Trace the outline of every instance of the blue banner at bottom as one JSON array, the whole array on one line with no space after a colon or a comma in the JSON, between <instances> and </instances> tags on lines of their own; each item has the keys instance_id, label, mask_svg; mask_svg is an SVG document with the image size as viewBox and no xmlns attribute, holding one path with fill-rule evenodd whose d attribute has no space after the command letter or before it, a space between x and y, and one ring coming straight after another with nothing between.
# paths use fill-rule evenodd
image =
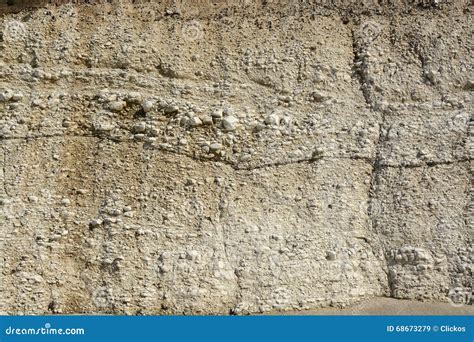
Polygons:
<instances>
[{"instance_id":1,"label":"blue banner at bottom","mask_svg":"<svg viewBox=\"0 0 474 342\"><path fill-rule=\"evenodd\" d=\"M247 316L243 317L239 316L0 316L0 341L85 341L92 342L96 341L171 342L185 342L198 341L215 342L231 341L258 342L267 341L276 342L281 341L298 342L315 341L319 342L350 341L378 341L418 341L452 341L474 342L473 325L474 318L470 316Z\"/></svg>"}]
</instances>

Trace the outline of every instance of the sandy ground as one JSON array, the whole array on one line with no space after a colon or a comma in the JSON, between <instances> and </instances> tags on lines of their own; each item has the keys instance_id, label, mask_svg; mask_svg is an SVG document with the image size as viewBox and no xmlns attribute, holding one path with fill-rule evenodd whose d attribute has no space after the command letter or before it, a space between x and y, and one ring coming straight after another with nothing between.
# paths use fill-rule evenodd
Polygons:
<instances>
[{"instance_id":1,"label":"sandy ground","mask_svg":"<svg viewBox=\"0 0 474 342\"><path fill-rule=\"evenodd\" d=\"M433 303L405 300L401 300L390 298L373 298L350 307L344 308L326 308L315 310L288 312L283 313L279 312L275 312L271 314L300 315L470 315L474 316L474 306L470 305L456 306L446 303Z\"/></svg>"}]
</instances>

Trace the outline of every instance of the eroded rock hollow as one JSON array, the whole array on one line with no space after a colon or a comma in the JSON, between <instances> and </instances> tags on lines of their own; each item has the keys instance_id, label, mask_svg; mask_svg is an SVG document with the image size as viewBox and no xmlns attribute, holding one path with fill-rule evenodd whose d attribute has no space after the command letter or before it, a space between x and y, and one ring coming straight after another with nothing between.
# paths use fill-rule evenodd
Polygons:
<instances>
[{"instance_id":1,"label":"eroded rock hollow","mask_svg":"<svg viewBox=\"0 0 474 342\"><path fill-rule=\"evenodd\" d=\"M381 296L430 301L451 301L470 297L472 290L472 173L473 7L469 1L381 1L361 3L350 1L232 1L216 1L52 3L29 1L2 1L0 11L0 181L0 313L240 314L350 305L365 298Z\"/></svg>"}]
</instances>

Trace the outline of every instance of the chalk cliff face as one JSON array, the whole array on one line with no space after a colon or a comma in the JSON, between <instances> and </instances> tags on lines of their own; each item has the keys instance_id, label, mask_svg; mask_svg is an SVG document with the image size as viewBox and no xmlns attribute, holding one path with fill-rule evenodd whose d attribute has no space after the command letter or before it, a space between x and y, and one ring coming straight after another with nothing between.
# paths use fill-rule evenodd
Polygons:
<instances>
[{"instance_id":1,"label":"chalk cliff face","mask_svg":"<svg viewBox=\"0 0 474 342\"><path fill-rule=\"evenodd\" d=\"M473 237L472 171L473 7L467 2L445 4L441 1L393 2L359 5L350 1L311 3L292 1L196 1L136 3L124 1L111 3L54 5L23 2L4 7L0 20L0 291L0 313L239 314L351 304L365 298L378 296L469 304L472 291Z\"/></svg>"}]
</instances>

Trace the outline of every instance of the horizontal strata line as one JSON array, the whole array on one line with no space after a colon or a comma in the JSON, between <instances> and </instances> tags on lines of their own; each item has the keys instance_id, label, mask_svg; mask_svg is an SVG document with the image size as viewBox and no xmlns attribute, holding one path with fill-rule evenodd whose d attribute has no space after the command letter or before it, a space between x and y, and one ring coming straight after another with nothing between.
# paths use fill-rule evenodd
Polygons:
<instances>
[{"instance_id":1,"label":"horizontal strata line","mask_svg":"<svg viewBox=\"0 0 474 342\"><path fill-rule=\"evenodd\" d=\"M359 160L364 161L372 165L373 159L368 157L352 156L354 157L348 156L323 156L319 158L305 158L294 160L285 161L270 163L266 163L258 165L245 167L246 166L240 166L237 164L235 168L237 170L245 170L249 171L259 169L282 166L305 163L314 164L318 163L319 161L330 160Z\"/></svg>"},{"instance_id":2,"label":"horizontal strata line","mask_svg":"<svg viewBox=\"0 0 474 342\"><path fill-rule=\"evenodd\" d=\"M374 158L359 156L322 156L318 158L304 158L293 160L281 161L261 164L253 166L247 166L227 160L202 158L188 153L184 153L154 146L149 149L158 150L170 154L187 157L195 161L208 163L225 164L238 171L250 171L260 169L306 163L312 164L325 160L357 160L366 162L376 169L391 168L414 168L431 167L441 165L447 165L459 163L471 162L474 159L469 157L453 160L445 161L431 161L415 164L376 164ZM16 137L2 137L0 140L8 140L13 141L46 139L53 138L80 138L102 140L107 140L118 144L126 143L143 144L142 141L118 139L107 137L92 135L74 135L51 134L47 135L32 136Z\"/></svg>"},{"instance_id":3,"label":"horizontal strata line","mask_svg":"<svg viewBox=\"0 0 474 342\"><path fill-rule=\"evenodd\" d=\"M70 134L72 135L58 134L41 134L43 135L22 136L14 136L0 137L0 141L3 140L27 140L25 141L32 140L42 139L55 138L62 138L60 137L67 138L94 138L99 139L101 138L93 135L76 135Z\"/></svg>"},{"instance_id":4,"label":"horizontal strata line","mask_svg":"<svg viewBox=\"0 0 474 342\"><path fill-rule=\"evenodd\" d=\"M335 156L331 157L328 156L317 159L303 159L285 162L270 163L261 165L257 165L253 167L239 167L237 164L235 168L237 170L249 170L261 169L269 167L274 167L305 163L316 163L321 160L357 160L364 161L373 166L374 166L374 159L366 157ZM390 168L415 168L432 167L442 165L449 165L459 163L464 163L469 162L473 160L472 158L467 158L463 159L448 161L436 161L417 164L403 164L395 165L391 164L383 165L379 165L376 167L377 169Z\"/></svg>"},{"instance_id":5,"label":"horizontal strata line","mask_svg":"<svg viewBox=\"0 0 474 342\"><path fill-rule=\"evenodd\" d=\"M441 165L447 165L459 163L463 163L470 162L474 159L469 157L465 157L467 158L455 159L457 160L439 161L430 161L417 164L381 164L377 167L382 168L412 168L431 167Z\"/></svg>"}]
</instances>

